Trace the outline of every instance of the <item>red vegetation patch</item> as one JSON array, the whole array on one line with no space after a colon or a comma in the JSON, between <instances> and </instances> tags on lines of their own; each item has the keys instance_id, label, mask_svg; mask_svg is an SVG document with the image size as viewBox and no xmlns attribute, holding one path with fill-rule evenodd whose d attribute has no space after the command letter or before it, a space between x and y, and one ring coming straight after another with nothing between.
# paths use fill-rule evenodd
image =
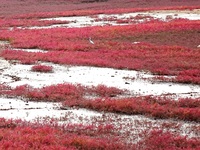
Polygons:
<instances>
[{"instance_id":1,"label":"red vegetation patch","mask_svg":"<svg viewBox=\"0 0 200 150\"><path fill-rule=\"evenodd\" d=\"M189 49L178 47L167 47L147 46L141 45L143 48L143 50L138 49L117 51L115 50L102 50L90 52L67 52L59 51L61 52L38 53L34 53L19 51L9 51L11 50L2 51L1 56L8 60L18 60L23 61L28 59L35 61L37 60L48 61L61 64L80 65L86 65L104 67L109 67L123 69L130 69L139 70L150 71L155 74L166 75L177 75L176 81L180 82L200 84L200 77L198 74L194 75L192 73L185 75L182 73L185 71L190 72L188 71L194 72L191 70L198 70L200 67L200 62L199 60L200 56L200 52Z\"/></svg>"},{"instance_id":2,"label":"red vegetation patch","mask_svg":"<svg viewBox=\"0 0 200 150\"><path fill-rule=\"evenodd\" d=\"M64 28L45 29L35 30L13 30L12 32L5 30L0 30L0 39L6 39L10 41L13 47L22 48L38 48L46 50L54 50L77 51L83 51L106 50L128 50L138 48L138 45L132 44L135 42L142 42L160 45L176 46L180 46L192 48L196 48L199 43L198 37L199 37L200 21L193 21L181 19L179 20L169 22L153 21L147 23L131 25L123 26L112 26L98 27L76 28L70 28L72 29ZM89 36L94 40L95 44L93 46L89 41ZM141 50L144 47L140 47Z\"/></svg>"},{"instance_id":3,"label":"red vegetation patch","mask_svg":"<svg viewBox=\"0 0 200 150\"><path fill-rule=\"evenodd\" d=\"M159 76L159 75L155 77L149 78L143 78L143 80L149 80L155 82L153 81L158 82L156 81L161 82L175 82L187 84L200 84L200 70L196 69L188 69L190 70L180 71L179 74L172 78L168 78L163 76ZM162 70L161 70L162 72L161 73L164 71ZM131 80L133 80L132 78Z\"/></svg>"},{"instance_id":4,"label":"red vegetation patch","mask_svg":"<svg viewBox=\"0 0 200 150\"><path fill-rule=\"evenodd\" d=\"M193 69L188 69L190 70L187 70L180 72L176 78L175 77L175 82L188 83L200 84L200 70L196 69L192 70Z\"/></svg>"},{"instance_id":5,"label":"red vegetation patch","mask_svg":"<svg viewBox=\"0 0 200 150\"><path fill-rule=\"evenodd\" d=\"M122 0L124 1L118 0L109 0L105 1L97 0L84 0L87 2L83 4L83 0L72 0L68 1L64 0L54 1L55 0L36 1L28 0L24 1L18 0L14 0L10 1L2 0L1 5L0 16L4 17L11 16L15 16L19 17L19 15L21 15L27 17L37 17L56 16L60 15L58 16L71 15L69 16L78 15L87 15L101 13L121 13L129 11L129 12L138 11L152 10L158 9L156 10L165 9L173 9L173 8L178 10L199 8L199 2L194 0L192 1L166 0L161 0L163 1L156 0L152 1L142 0L138 1Z\"/></svg>"},{"instance_id":6,"label":"red vegetation patch","mask_svg":"<svg viewBox=\"0 0 200 150\"><path fill-rule=\"evenodd\" d=\"M104 132L108 129L101 128L102 132L98 131L92 136L88 136L86 132L80 133L76 131L78 130L72 131L73 128L76 129L76 125L64 128L56 126L57 127L52 127L48 125L31 124L20 122L22 121L8 121L4 119L0 119L0 125L4 123L5 127L0 127L0 149L18 149L22 150L33 149L46 149L67 150L65 149L76 150L80 149L82 150L89 149L87 150L97 149L95 150L106 149L110 150L113 149L121 149L123 150L132 149L130 143L129 145L117 138L111 135L107 137L103 135L107 132ZM12 128L7 128L11 123L16 125ZM91 129L92 131L92 126Z\"/></svg>"},{"instance_id":7,"label":"red vegetation patch","mask_svg":"<svg viewBox=\"0 0 200 150\"><path fill-rule=\"evenodd\" d=\"M53 67L52 66L40 65L34 65L33 67L32 65L31 71L38 72L45 72L43 73L53 72Z\"/></svg>"},{"instance_id":8,"label":"red vegetation patch","mask_svg":"<svg viewBox=\"0 0 200 150\"><path fill-rule=\"evenodd\" d=\"M183 149L196 149L200 148L200 142L198 138L189 138L167 132L161 130L145 131L143 134L144 139L135 144L123 140L119 138L115 134L111 125L107 125L103 126L102 125L96 126L71 125L61 126L44 124L44 125L35 124L27 123L21 121L17 121L7 120L0 118L0 124L6 126L0 128L0 149L18 149L22 150L31 149L56 149L63 150L67 149L80 150L94 150L103 150L101 149L110 150L114 150L119 149L123 150L146 149L155 149L153 150L165 149L163 150L172 149L176 150ZM16 125L12 128L7 128L11 124Z\"/></svg>"},{"instance_id":9,"label":"red vegetation patch","mask_svg":"<svg viewBox=\"0 0 200 150\"><path fill-rule=\"evenodd\" d=\"M48 53L33 53L18 51L3 51L0 55L6 59L12 60L13 59L20 60L22 63L27 60L32 60L33 62L37 60L47 61L61 64L82 65L88 65L104 67L109 67L123 69L146 70L156 74L177 75L176 81L180 82L200 84L200 79L199 74L195 75L182 75L185 71L189 72L198 71L200 67L200 52L196 45L199 45L198 41L200 25L199 21L180 20L164 23L159 21L135 25L111 27L98 27L75 29L76 28L68 29L62 28L58 29L28 30L15 30L11 32L7 31L1 31L0 38L10 40L12 45L16 47L27 48L40 48L52 51ZM88 41L91 34L95 44L92 44ZM136 41L140 42L135 44Z\"/></svg>"},{"instance_id":10,"label":"red vegetation patch","mask_svg":"<svg viewBox=\"0 0 200 150\"><path fill-rule=\"evenodd\" d=\"M165 132L161 130L154 130L150 132L149 133L146 138L141 141L138 145L137 149L146 150L156 150L160 149L165 150L177 150L188 149L186 150L192 149L196 149L196 150L200 148L200 141L196 139L188 139L185 137L180 136L176 135L173 134L169 132Z\"/></svg>"},{"instance_id":11,"label":"red vegetation patch","mask_svg":"<svg viewBox=\"0 0 200 150\"><path fill-rule=\"evenodd\" d=\"M25 27L44 26L49 26L55 24L67 24L70 22L66 21L50 20L46 20L30 19L14 19L8 18L10 19L0 19L0 28L5 29L7 27L14 27L12 28L19 27L23 27L21 28Z\"/></svg>"},{"instance_id":12,"label":"red vegetation patch","mask_svg":"<svg viewBox=\"0 0 200 150\"><path fill-rule=\"evenodd\" d=\"M0 22L1 29L0 34L0 40L10 40L12 47L25 48L39 48L51 51L47 53L31 53L27 52L6 50L1 52L0 56L10 60L19 60L24 64L33 64L37 61L47 61L61 64L88 65L126 69L147 70L157 74L177 75L174 81L179 82L200 84L200 75L199 71L200 65L200 52L197 47L199 44L200 22L180 19L165 23L160 21L154 20L148 23L127 26L105 27L96 27L77 29L68 29L64 28L56 29L32 30L16 30L8 31L3 29L8 27L27 26L37 26L50 25L56 23L64 23L57 21L39 21L32 18L63 16L86 15L90 15L102 13L114 13L133 12L145 10L168 9L179 9L177 10L199 8L198 1L178 1L174 0L152 1L141 0L132 2L128 0L123 1L119 0L110 0L107 2L83 3L79 0L65 1L33 1L29 0L25 1L13 0L12 2L3 0L1 3L0 15L2 16ZM80 149L106 149L111 150L119 149L124 150L143 149L173 149L200 149L200 143L199 138L188 138L173 134L169 132L157 131L144 132L141 142L134 144L129 144L125 141L120 139L121 130L115 130L115 126L109 124L96 126L91 126L73 125L65 127L24 123L20 121L7 121L4 119L0 119L0 149ZM95 87L85 87L78 85L58 84L60 85L53 85L39 89L33 88L27 85L17 87L13 89L4 85L0 85L0 95L7 96L19 96L30 100L41 101L50 101L63 102L63 106L74 106L109 112L131 114L138 114L158 118L170 118L191 121L200 122L200 99L180 99L176 101L168 99L152 97L136 97L120 99L114 99L115 96L124 94L124 91L111 87L109 88L102 85ZM53 69L46 66L34 66L36 71L46 72ZM7 20L5 16L12 16L18 14L24 14L21 16L16 16ZM89 36L93 39L95 44L89 44ZM86 99L90 96L99 97L98 99ZM61 12L51 12L52 10ZM80 10L84 8L89 10ZM139 18L143 16L136 16Z\"/></svg>"},{"instance_id":13,"label":"red vegetation patch","mask_svg":"<svg viewBox=\"0 0 200 150\"><path fill-rule=\"evenodd\" d=\"M88 100L84 100L66 101L62 104L72 107L72 106L76 106L84 108L92 109L100 111L105 111L117 113L123 113L131 115L139 114L149 116L156 118L170 118L183 120L200 122L199 117L200 119L200 100L198 99L179 99L178 101L167 99L160 98L156 97L155 98L151 97L134 97L136 98L131 98L117 99L119 100L113 99L97 99L92 101Z\"/></svg>"},{"instance_id":14,"label":"red vegetation patch","mask_svg":"<svg viewBox=\"0 0 200 150\"><path fill-rule=\"evenodd\" d=\"M12 89L10 87L3 85L0 86L0 95L4 95L7 94L8 96L12 96L16 97L17 96L21 96L30 100L39 101L45 101L62 102L66 100L71 101L84 99L85 96L92 96L89 98L98 97L114 97L118 95L123 95L125 92L122 90L112 87L107 87L103 85L94 86L90 87L85 87L80 85L64 84L56 84L58 85L53 85L44 87L39 89L35 88L33 88L27 85L17 86L16 88Z\"/></svg>"},{"instance_id":15,"label":"red vegetation patch","mask_svg":"<svg viewBox=\"0 0 200 150\"><path fill-rule=\"evenodd\" d=\"M200 122L200 99L193 99L189 98L185 99L180 99L176 101L171 99L156 97L146 96L145 98L144 96L128 98L114 99L115 96L123 94L123 91L112 87L106 87L101 85L96 87L84 87L79 85L61 84L53 85L41 88L41 89L32 88L29 86L23 85L25 86L19 86L14 89L10 89L10 88L2 85L0 93L2 95L15 96L13 97L20 96L26 98L30 100L39 101L63 102L64 106L72 107L74 106L78 107L91 109L99 111L106 111L116 113L122 113L132 115L139 114L156 118L170 118L183 120L190 121ZM91 101L91 97L88 100L87 96L91 96L93 97ZM93 99L98 96L98 99Z\"/></svg>"},{"instance_id":16,"label":"red vegetation patch","mask_svg":"<svg viewBox=\"0 0 200 150\"><path fill-rule=\"evenodd\" d=\"M85 89L87 94L87 95L91 95L103 97L116 97L117 95L121 95L125 92L124 91L114 87L107 87L103 85L97 85L99 86L94 86L90 88Z\"/></svg>"}]
</instances>

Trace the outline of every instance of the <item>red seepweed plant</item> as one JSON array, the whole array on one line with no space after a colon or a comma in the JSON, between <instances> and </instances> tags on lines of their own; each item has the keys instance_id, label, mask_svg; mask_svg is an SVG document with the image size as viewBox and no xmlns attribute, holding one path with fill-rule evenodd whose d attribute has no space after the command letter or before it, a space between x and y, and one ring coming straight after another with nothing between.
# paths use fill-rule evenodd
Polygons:
<instances>
[{"instance_id":1,"label":"red seepweed plant","mask_svg":"<svg viewBox=\"0 0 200 150\"><path fill-rule=\"evenodd\" d=\"M153 97L148 96L146 97L136 97L120 99L111 99L107 98L101 99L97 99L92 101L88 100L80 100L78 101L74 100L70 101L66 101L62 104L72 107L74 106L78 107L91 109L99 111L105 111L109 112L127 114L132 115L136 115L140 114L141 115L150 116L154 118L163 119L170 118L188 121L191 121L200 122L199 117L200 119L200 103L199 99L189 99L191 98L184 99L180 99L177 101L169 99L164 99L157 97L151 98Z\"/></svg>"},{"instance_id":2,"label":"red seepweed plant","mask_svg":"<svg viewBox=\"0 0 200 150\"><path fill-rule=\"evenodd\" d=\"M32 65L31 71L36 72L41 72L48 73L53 72L53 67L52 66L42 65L34 65L33 67Z\"/></svg>"},{"instance_id":3,"label":"red seepweed plant","mask_svg":"<svg viewBox=\"0 0 200 150\"><path fill-rule=\"evenodd\" d=\"M3 18L5 19L0 19L0 28L3 28L4 29L9 27L12 28L10 27L14 28L21 27L19 28L28 27L35 27L46 26L50 26L54 24L67 24L70 22L68 21L51 20L46 20L30 19L19 19Z\"/></svg>"},{"instance_id":4,"label":"red seepweed plant","mask_svg":"<svg viewBox=\"0 0 200 150\"><path fill-rule=\"evenodd\" d=\"M103 85L93 86L91 87L78 85L80 84L75 85L64 83L65 84L60 84L48 86L41 88L34 88L28 85L23 85L15 87L17 88L12 89L8 86L4 85L0 85L0 95L4 95L6 94L10 96L15 96L13 97L19 96L35 101L45 101L62 102L66 100L72 101L73 100L78 100L85 99L88 95L92 97L90 98L93 99L97 97L118 97L116 96L125 94L125 91L114 87L107 87Z\"/></svg>"},{"instance_id":5,"label":"red seepweed plant","mask_svg":"<svg viewBox=\"0 0 200 150\"><path fill-rule=\"evenodd\" d=\"M127 149L132 149L133 146L129 145L117 138L111 135L110 139L109 137L103 136L106 132L98 131L92 136L87 135L87 133L82 133L76 130L74 132L72 128L76 129L77 127L76 125L67 127L57 126L58 125L52 126L47 124L41 125L37 123L26 123L21 121L7 120L0 118L0 149L19 149L23 150L28 149L55 149L62 150L71 149L75 150L82 149L117 149L119 148L124 150ZM105 130L102 127L101 130ZM92 131L92 127L91 128Z\"/></svg>"},{"instance_id":6,"label":"red seepweed plant","mask_svg":"<svg viewBox=\"0 0 200 150\"><path fill-rule=\"evenodd\" d=\"M147 3L140 1L133 3L128 3L131 8L127 9L124 0L122 10L121 1L115 1L115 9L108 9L111 5L103 5L103 10L83 10L77 11L73 5L67 6L75 11L62 11L63 7L58 9L62 12L51 12L28 14L13 16L13 14L20 13L28 11L37 12L53 10L62 5L54 5L55 1L52 1L45 5L30 5L31 7L36 6L38 8L30 9L20 9L22 5L16 5L16 11L9 11L11 18L1 18L0 23L1 28L0 35L0 40L10 40L12 47L23 48L40 48L50 51L47 53L35 53L19 51L7 50L1 52L0 56L8 60L19 60L24 64L34 64L38 61L45 61L62 64L81 65L89 65L93 66L150 71L154 74L165 75L174 75L177 77L171 82L191 83L200 84L200 77L199 73L200 63L199 59L200 53L197 47L199 44L199 21L193 21L181 19L174 20L167 22L153 20L147 23L126 26L106 27L92 27L77 29L73 28L71 29L61 28L57 29L27 30L15 29L11 31L6 30L9 27L41 26L68 22L50 21L38 21L39 18L65 16L86 15L91 15L103 13L118 13L142 11L156 10L161 9L175 9L179 10L200 8L196 5L197 1L187 2L182 2L163 0L162 2L150 1ZM65 127L24 123L20 121L7 121L4 119L0 119L0 149L107 149L119 149L123 150L146 149L199 149L200 145L199 138L189 138L167 132L160 130L146 131L143 135L141 141L136 144L129 144L119 138L121 131L117 130L115 126L110 124L95 126L72 125ZM109 88L102 85L95 87L85 87L78 85L59 84L46 87L39 89L33 88L27 85L19 86L13 89L5 85L0 85L0 95L5 96L22 97L29 100L39 101L62 102L64 106L73 106L101 111L117 113L123 113L132 115L139 114L155 118L164 119L171 118L177 120L200 122L199 109L200 106L199 99L179 99L178 101L157 97L135 97L118 99L114 97L125 92L111 87ZM50 72L54 69L49 66L36 66L31 69L41 72ZM101 3L87 3L88 8L96 8ZM91 35L96 44L92 45L87 41ZM8 7L2 7L0 14L8 14L3 8ZM138 6L139 2L141 8L136 8L131 6ZM152 6L155 8L142 8L146 6ZM130 20L118 20L125 23ZM9 1L2 1L2 6ZM199 131L199 126L194 130ZM35 0L32 4L38 4ZM69 1L62 1L66 4ZM81 5L81 7L85 7L86 5ZM178 7L169 7L175 5ZM137 16L138 19L143 16ZM160 5L166 6L161 8ZM184 6L187 4L191 6Z\"/></svg>"},{"instance_id":7,"label":"red seepweed plant","mask_svg":"<svg viewBox=\"0 0 200 150\"><path fill-rule=\"evenodd\" d=\"M161 149L196 149L200 148L200 141L196 138L189 138L172 133L167 131L157 130L150 130L152 131L145 130L142 135L143 139L136 143L136 144L125 141L116 135L111 133L116 131L112 131L113 128L108 125L103 126L101 125L96 126L72 125L60 126L51 122L51 124L46 123L42 125L38 123L29 123L18 120L6 120L0 117L0 149L19 149L23 150L28 149L57 149L61 150L70 149L76 150L80 149L83 150L87 149L90 150L95 149L99 150L103 149L108 150L114 150L119 149L123 150L152 149L158 150Z\"/></svg>"},{"instance_id":8,"label":"red seepweed plant","mask_svg":"<svg viewBox=\"0 0 200 150\"><path fill-rule=\"evenodd\" d=\"M17 96L23 97L29 100L36 101L61 102L63 103L63 106L73 107L75 106L77 107L90 109L98 111L104 111L123 114L136 115L140 114L141 115L150 116L156 118L163 119L170 118L182 120L187 121L191 121L200 122L199 117L200 119L200 101L198 98L196 99L189 98L176 100L165 98L149 96L142 96L127 98L115 98L115 96L123 95L125 91L122 91L118 89L101 85L96 87L85 87L80 85L62 84L54 85L45 87L38 89L25 85L19 86L14 89L2 85L0 95L7 95L16 97Z\"/></svg>"}]
</instances>

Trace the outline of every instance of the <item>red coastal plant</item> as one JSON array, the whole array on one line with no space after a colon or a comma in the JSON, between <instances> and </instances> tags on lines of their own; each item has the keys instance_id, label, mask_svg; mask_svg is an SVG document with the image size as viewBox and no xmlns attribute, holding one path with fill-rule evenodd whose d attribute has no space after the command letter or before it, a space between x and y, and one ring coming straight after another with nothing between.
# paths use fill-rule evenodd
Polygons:
<instances>
[{"instance_id":1,"label":"red coastal plant","mask_svg":"<svg viewBox=\"0 0 200 150\"><path fill-rule=\"evenodd\" d=\"M63 102L63 106L73 107L74 106L78 107L91 109L99 111L106 111L116 113L122 113L132 115L137 115L139 114L152 117L161 119L170 118L182 120L200 122L200 99L191 99L191 98L175 100L167 98L156 97L149 96L145 96L126 98L112 98L118 95L121 95L125 92L118 89L110 87L105 87L103 85L91 88L92 87L84 87L80 85L62 84L54 85L44 87L39 89L30 87L26 85L22 86L19 86L14 89L12 89L2 84L0 94L2 95L15 96L19 96L29 99L27 100L40 101L46 101ZM98 99L94 99L97 97L98 95Z\"/></svg>"},{"instance_id":2,"label":"red coastal plant","mask_svg":"<svg viewBox=\"0 0 200 150\"><path fill-rule=\"evenodd\" d=\"M190 121L200 122L200 100L198 99L179 99L178 101L156 97L146 96L147 97L142 96L141 97L137 97L118 99L112 99L108 98L92 100L76 100L66 101L62 104L70 107L74 106L79 107L91 109L99 111L106 111L116 113L122 113L132 115L137 115L139 114L156 118L163 119L170 118L183 120Z\"/></svg>"},{"instance_id":3,"label":"red coastal plant","mask_svg":"<svg viewBox=\"0 0 200 150\"><path fill-rule=\"evenodd\" d=\"M12 89L8 86L2 84L2 86L0 83L0 95L2 95L15 96L13 97L19 96L35 101L47 101L62 102L66 100L70 101L86 99L85 96L90 96L90 98L94 99L94 97L102 97L100 98L107 97L114 97L118 95L122 95L126 92L123 90L121 90L114 87L107 87L103 85L93 86L91 87L78 85L80 84L75 85L63 83L63 84L52 85L41 88L34 88L28 85L23 85L15 87L17 88Z\"/></svg>"},{"instance_id":4,"label":"red coastal plant","mask_svg":"<svg viewBox=\"0 0 200 150\"><path fill-rule=\"evenodd\" d=\"M118 150L150 150L152 149L157 150L164 149L164 150L199 149L200 147L200 140L197 138L188 138L168 131L158 130L144 130L140 136L143 137L139 142L133 141L126 141L126 139L120 139L119 131L114 131L112 125L107 124L105 125L87 125L85 126L81 124L79 125L67 125L59 126L56 124L45 124L31 123L23 122L19 120L6 120L0 117L0 149L18 149L22 150L33 149L47 149L64 150L68 149L73 150Z\"/></svg>"},{"instance_id":5,"label":"red coastal plant","mask_svg":"<svg viewBox=\"0 0 200 150\"><path fill-rule=\"evenodd\" d=\"M181 150L183 149L188 150L192 150L192 149L196 150L200 149L200 142L198 139L192 138L194 139L189 139L186 137L185 137L168 132L165 132L161 130L153 130L149 132L147 133L149 134L145 133L146 137L140 141L137 145L138 146L137 149L140 150Z\"/></svg>"},{"instance_id":6,"label":"red coastal plant","mask_svg":"<svg viewBox=\"0 0 200 150\"><path fill-rule=\"evenodd\" d=\"M53 72L53 67L52 66L40 65L34 65L31 69L31 71L38 72L42 72L46 73Z\"/></svg>"},{"instance_id":7,"label":"red coastal plant","mask_svg":"<svg viewBox=\"0 0 200 150\"><path fill-rule=\"evenodd\" d=\"M19 150L36 149L41 149L45 150L49 149L56 150L86 150L84 149L91 150L112 150L116 149L127 150L132 149L133 146L130 144L126 144L126 142L121 140L116 137L112 135L107 134L106 130L108 129L101 128L101 132L99 129L92 137L85 132L80 132L75 128L79 127L75 125L70 127L52 126L45 124L41 125L37 123L33 124L25 122L20 121L6 120L0 117L0 149L4 150L5 149L15 149ZM90 126L91 130L95 131L95 127ZM104 136L105 134L108 136Z\"/></svg>"}]
</instances>

